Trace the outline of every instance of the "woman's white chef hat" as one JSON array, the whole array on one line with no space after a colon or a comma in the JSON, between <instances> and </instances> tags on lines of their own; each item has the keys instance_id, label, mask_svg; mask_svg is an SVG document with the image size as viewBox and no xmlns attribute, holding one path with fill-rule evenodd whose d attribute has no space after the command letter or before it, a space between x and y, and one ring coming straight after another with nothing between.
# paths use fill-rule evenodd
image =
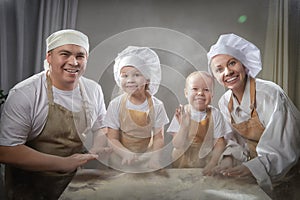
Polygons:
<instances>
[{"instance_id":1,"label":"woman's white chef hat","mask_svg":"<svg viewBox=\"0 0 300 200\"><path fill-rule=\"evenodd\" d=\"M76 30L68 29L63 29L65 30L60 30L53 33L46 39L46 52L48 52L58 47L68 44L74 44L83 47L86 51L87 54L89 54L89 41L87 36L81 32ZM49 68L49 64L48 64L47 60L44 60L44 68L47 69Z\"/></svg>"},{"instance_id":2,"label":"woman's white chef hat","mask_svg":"<svg viewBox=\"0 0 300 200\"><path fill-rule=\"evenodd\" d=\"M123 67L128 66L132 66L138 69L149 82L149 91L151 95L154 95L158 90L160 84L161 78L161 72L160 61L158 56L154 51L147 47L146 47L129 46L120 53L118 55L115 60L114 69L114 77L116 82L119 87L121 87L120 78L120 72Z\"/></svg>"},{"instance_id":3,"label":"woman's white chef hat","mask_svg":"<svg viewBox=\"0 0 300 200\"><path fill-rule=\"evenodd\" d=\"M213 57L220 54L226 54L232 56L237 59L245 66L247 74L251 76L252 77L256 77L257 74L261 71L262 67L260 50L253 44L250 42L236 35L231 33L232 34L225 34L221 35L216 43L217 44L212 45L209 52L207 53L208 63L208 69L211 74L210 64Z\"/></svg>"}]
</instances>

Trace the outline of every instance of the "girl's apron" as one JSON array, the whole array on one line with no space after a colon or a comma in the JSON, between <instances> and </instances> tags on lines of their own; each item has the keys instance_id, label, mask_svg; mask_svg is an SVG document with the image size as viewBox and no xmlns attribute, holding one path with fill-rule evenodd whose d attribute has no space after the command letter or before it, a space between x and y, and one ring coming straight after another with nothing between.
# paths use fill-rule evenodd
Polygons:
<instances>
[{"instance_id":1,"label":"girl's apron","mask_svg":"<svg viewBox=\"0 0 300 200\"><path fill-rule=\"evenodd\" d=\"M119 115L120 123L120 143L126 148L130 151L137 153L143 153L151 151L152 147L153 139L153 132L152 132L154 120L154 111L152 99L150 95L147 95L147 99L149 108L149 112L144 112L135 110L131 110L126 108L126 103L129 97L128 95L124 95L121 100L120 111ZM126 170L137 169L145 167L145 163L148 161L147 159L132 165L128 166L122 166L121 162L122 158L113 152L110 157L110 163L114 168Z\"/></svg>"},{"instance_id":2,"label":"girl's apron","mask_svg":"<svg viewBox=\"0 0 300 200\"><path fill-rule=\"evenodd\" d=\"M235 123L233 118L231 115L231 122L233 126L238 132L242 137L246 139L247 145L249 149L249 155L248 160L252 159L256 157L257 157L256 147L263 132L265 128L264 127L261 123L255 108L256 104L255 79L251 77L250 78L250 92L251 106L250 104L251 112L251 117L249 120L242 122L238 124ZM232 112L233 102L232 95L231 97L228 106L229 112L231 113Z\"/></svg>"},{"instance_id":3,"label":"girl's apron","mask_svg":"<svg viewBox=\"0 0 300 200\"><path fill-rule=\"evenodd\" d=\"M78 133L83 133L87 128L86 108L76 113L70 111L58 104L54 103L52 88L52 84L50 79L47 75L47 94L49 102L49 107L47 121L40 135L24 144L38 151L43 153L65 157L69 156L75 153L81 153L83 150L83 144L78 134ZM28 200L53 199L58 199L61 194L72 179L76 171L70 173L48 172L36 172L19 169L10 165L6 165L5 174L7 195L9 199L24 199ZM80 89L82 97L84 99L85 90L80 84Z\"/></svg>"},{"instance_id":4,"label":"girl's apron","mask_svg":"<svg viewBox=\"0 0 300 200\"><path fill-rule=\"evenodd\" d=\"M211 116L211 110L209 107L207 110L207 115L205 119L199 122L192 120L190 122L190 126L188 136L188 142L190 145L185 152L177 153L176 154L177 157L181 154L179 158L173 158L175 160L172 165L173 167L178 168L204 168L209 161L211 157L211 152L214 146L214 140L213 136L214 124L213 120Z\"/></svg>"}]
</instances>

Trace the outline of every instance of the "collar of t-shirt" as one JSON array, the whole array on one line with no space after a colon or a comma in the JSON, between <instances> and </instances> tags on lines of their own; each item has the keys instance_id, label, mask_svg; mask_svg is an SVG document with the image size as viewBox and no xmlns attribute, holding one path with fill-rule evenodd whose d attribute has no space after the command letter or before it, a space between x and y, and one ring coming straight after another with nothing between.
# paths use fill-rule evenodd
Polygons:
<instances>
[{"instance_id":1,"label":"collar of t-shirt","mask_svg":"<svg viewBox=\"0 0 300 200\"><path fill-rule=\"evenodd\" d=\"M128 99L127 98L126 107L126 108L132 110L136 110L144 112L147 112L149 110L148 105L148 100L146 99L143 103L138 105L134 104Z\"/></svg>"},{"instance_id":2,"label":"collar of t-shirt","mask_svg":"<svg viewBox=\"0 0 300 200\"><path fill-rule=\"evenodd\" d=\"M200 111L196 110L193 108L191 108L191 119L197 122L199 122L205 119L207 114L207 112L205 111Z\"/></svg>"}]
</instances>

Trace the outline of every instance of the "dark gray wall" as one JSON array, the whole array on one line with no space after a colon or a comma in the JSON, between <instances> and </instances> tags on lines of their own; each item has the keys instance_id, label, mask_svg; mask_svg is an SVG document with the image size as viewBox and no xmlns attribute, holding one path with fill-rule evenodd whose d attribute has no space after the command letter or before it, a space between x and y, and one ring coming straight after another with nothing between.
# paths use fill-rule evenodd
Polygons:
<instances>
[{"instance_id":1,"label":"dark gray wall","mask_svg":"<svg viewBox=\"0 0 300 200\"><path fill-rule=\"evenodd\" d=\"M112 0L108 1L104 0L79 0L78 14L77 19L77 29L81 30L89 36L91 45L91 53L87 73L86 75L100 82L103 88L107 105L113 96L116 89L112 73L112 68L113 60L117 54L128 45L142 45L149 46L158 52L162 63L163 77L162 84L159 91L156 96L165 102L165 105L170 118L171 118L178 103L185 103L185 99L183 95L184 79L189 73L197 69L203 70L207 70L206 52L209 48L217 39L220 34L225 33L233 32L246 38L256 44L263 52L267 24L269 0L209 0ZM216 84L216 94L213 103L215 106L219 97L225 90ZM243 23L238 21L239 17L243 15L247 16L247 20Z\"/></svg>"}]
</instances>

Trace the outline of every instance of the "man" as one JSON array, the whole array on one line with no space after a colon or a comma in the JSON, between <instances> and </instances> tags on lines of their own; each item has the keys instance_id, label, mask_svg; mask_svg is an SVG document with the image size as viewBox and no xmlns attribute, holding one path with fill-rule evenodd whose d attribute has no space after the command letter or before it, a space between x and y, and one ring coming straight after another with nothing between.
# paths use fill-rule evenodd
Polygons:
<instances>
[{"instance_id":1,"label":"man","mask_svg":"<svg viewBox=\"0 0 300 200\"><path fill-rule=\"evenodd\" d=\"M85 71L89 50L88 37L79 31L67 29L58 31L49 36L46 41L47 47L45 66L45 70L19 83L11 90L3 108L1 119L0 138L0 162L5 164L5 186L8 199L57 199L71 180L75 173L77 168L91 160L96 159L101 148L104 143L102 132L103 128L102 121L106 112L102 90L99 84L82 76ZM86 138L89 132L93 132L97 138L94 143L91 153L83 154L84 146L82 141Z\"/></svg>"}]
</instances>

